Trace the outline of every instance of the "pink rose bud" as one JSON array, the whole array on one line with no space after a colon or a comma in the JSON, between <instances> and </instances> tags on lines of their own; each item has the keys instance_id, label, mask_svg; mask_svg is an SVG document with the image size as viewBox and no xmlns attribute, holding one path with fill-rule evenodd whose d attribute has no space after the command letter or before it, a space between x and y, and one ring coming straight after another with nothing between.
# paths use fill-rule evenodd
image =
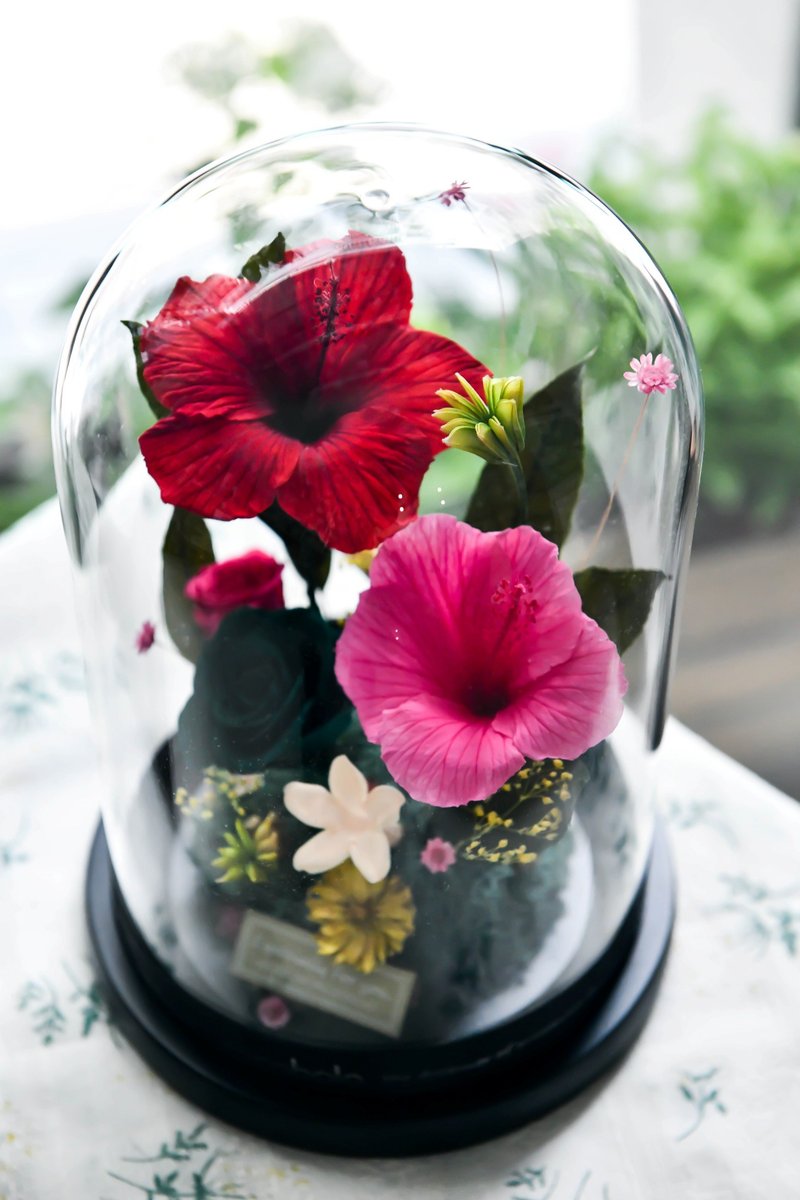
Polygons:
<instances>
[{"instance_id":1,"label":"pink rose bud","mask_svg":"<svg viewBox=\"0 0 800 1200\"><path fill-rule=\"evenodd\" d=\"M283 609L284 603L281 577L283 566L267 554L259 550L253 550L243 555L207 566L191 579L185 588L185 595L193 602L195 621L208 636L215 633L224 616L235 609L245 607L269 610Z\"/></svg>"}]
</instances>

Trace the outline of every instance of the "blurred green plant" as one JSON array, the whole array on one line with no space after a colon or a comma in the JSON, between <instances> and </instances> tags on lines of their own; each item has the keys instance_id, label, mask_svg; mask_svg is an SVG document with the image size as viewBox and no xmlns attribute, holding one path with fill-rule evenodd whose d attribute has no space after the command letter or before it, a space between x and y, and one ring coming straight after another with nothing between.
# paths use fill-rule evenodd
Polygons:
<instances>
[{"instance_id":1,"label":"blurred green plant","mask_svg":"<svg viewBox=\"0 0 800 1200\"><path fill-rule=\"evenodd\" d=\"M273 125L276 96L288 93L333 117L353 116L354 110L365 109L376 101L381 91L379 82L348 54L329 27L307 22L297 22L288 26L276 49L268 53L240 34L229 34L222 42L186 46L174 56L172 65L181 80L194 94L222 111L229 125L229 134L225 143L197 167L234 149L241 141L266 141L280 131Z\"/></svg>"},{"instance_id":2,"label":"blurred green plant","mask_svg":"<svg viewBox=\"0 0 800 1200\"><path fill-rule=\"evenodd\" d=\"M55 486L50 447L50 379L45 371L30 369L19 374L0 395L0 531L53 494Z\"/></svg>"},{"instance_id":3,"label":"blurred green plant","mask_svg":"<svg viewBox=\"0 0 800 1200\"><path fill-rule=\"evenodd\" d=\"M685 311L701 364L707 407L707 435L701 513L704 536L784 526L800 513L800 138L792 137L774 146L759 145L735 130L723 112L714 109L698 123L687 155L679 161L667 162L657 148L618 143L607 145L597 158L588 185L629 224L657 259Z\"/></svg>"}]
</instances>

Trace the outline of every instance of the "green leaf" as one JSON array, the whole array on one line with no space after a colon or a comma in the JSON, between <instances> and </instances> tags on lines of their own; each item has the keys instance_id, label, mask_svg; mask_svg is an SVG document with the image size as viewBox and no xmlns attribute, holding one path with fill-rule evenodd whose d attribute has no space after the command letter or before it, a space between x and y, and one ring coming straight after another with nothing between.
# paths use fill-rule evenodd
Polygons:
<instances>
[{"instance_id":1,"label":"green leaf","mask_svg":"<svg viewBox=\"0 0 800 1200\"><path fill-rule=\"evenodd\" d=\"M259 281L263 270L267 270L270 265L283 263L286 252L286 241L284 236L280 231L269 244L261 248L246 261L241 271L241 276L250 282L255 283Z\"/></svg>"},{"instance_id":2,"label":"green leaf","mask_svg":"<svg viewBox=\"0 0 800 1200\"><path fill-rule=\"evenodd\" d=\"M574 579L582 601L584 612L598 624L615 644L620 654L624 653L639 636L648 617L656 591L666 577L663 572L635 569L613 570L599 567L591 567L575 574Z\"/></svg>"},{"instance_id":3,"label":"green leaf","mask_svg":"<svg viewBox=\"0 0 800 1200\"><path fill-rule=\"evenodd\" d=\"M169 414L169 410L159 403L144 377L143 370L143 363L140 346L140 337L143 326L139 322L125 320L121 322L131 333L135 358L137 380L141 391L151 410L158 419Z\"/></svg>"},{"instance_id":4,"label":"green leaf","mask_svg":"<svg viewBox=\"0 0 800 1200\"><path fill-rule=\"evenodd\" d=\"M318 535L295 520L275 502L267 510L259 515L261 520L280 536L295 567L308 586L309 596L313 603L314 592L324 586L329 574L331 554Z\"/></svg>"},{"instance_id":5,"label":"green leaf","mask_svg":"<svg viewBox=\"0 0 800 1200\"><path fill-rule=\"evenodd\" d=\"M205 639L194 619L193 606L184 593L185 586L201 569L215 561L210 534L203 519L195 514L176 507L167 530L163 546L163 600L166 625L172 639L180 653L191 662L196 662Z\"/></svg>"},{"instance_id":6,"label":"green leaf","mask_svg":"<svg viewBox=\"0 0 800 1200\"><path fill-rule=\"evenodd\" d=\"M238 141L245 137L250 133L257 129L258 125L257 121L244 117L238 117L235 123L233 136L234 141Z\"/></svg>"},{"instance_id":7,"label":"green leaf","mask_svg":"<svg viewBox=\"0 0 800 1200\"><path fill-rule=\"evenodd\" d=\"M583 429L581 395L581 376L584 365L580 363L566 371L528 399L523 408L526 438L521 458L528 499L528 522L544 536L560 546L566 538L583 475ZM509 466L489 463L483 470L471 499L465 519L477 529L488 532L520 524L519 505Z\"/></svg>"}]
</instances>

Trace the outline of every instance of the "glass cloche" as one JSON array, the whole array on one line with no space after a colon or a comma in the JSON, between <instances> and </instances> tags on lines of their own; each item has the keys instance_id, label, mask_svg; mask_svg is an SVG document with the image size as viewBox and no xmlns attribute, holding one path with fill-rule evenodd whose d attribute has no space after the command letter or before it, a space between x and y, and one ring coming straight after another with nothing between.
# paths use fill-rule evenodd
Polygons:
<instances>
[{"instance_id":1,"label":"glass cloche","mask_svg":"<svg viewBox=\"0 0 800 1200\"><path fill-rule=\"evenodd\" d=\"M90 920L109 983L134 1026L148 1026L144 1052L187 1093L251 1129L330 1149L319 1129L368 1116L377 1131L465 1109L464 1086L501 1104L522 1073L532 1089L557 1076L641 940L648 879L669 911L651 975L658 974L671 919L668 870L652 885L654 753L664 721L677 598L690 537L701 447L701 395L693 349L674 296L638 240L609 209L571 179L517 152L413 127L348 127L291 138L234 157L199 172L138 221L94 276L79 306L57 379L54 428L59 491L78 584L95 721L105 767L101 832L89 882ZM517 1114L416 1137L417 1149L457 1143L493 1132L569 1095L575 1083ZM362 1151L410 1148L377 1132Z\"/></svg>"}]
</instances>

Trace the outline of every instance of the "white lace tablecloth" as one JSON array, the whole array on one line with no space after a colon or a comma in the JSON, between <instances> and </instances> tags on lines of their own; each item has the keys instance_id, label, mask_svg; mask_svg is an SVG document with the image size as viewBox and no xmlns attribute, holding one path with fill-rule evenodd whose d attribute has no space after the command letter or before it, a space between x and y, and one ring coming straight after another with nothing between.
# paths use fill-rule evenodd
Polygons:
<instances>
[{"instance_id":1,"label":"white lace tablecloth","mask_svg":"<svg viewBox=\"0 0 800 1200\"><path fill-rule=\"evenodd\" d=\"M800 1198L800 955L800 807L673 722L661 753L661 802L670 830L679 881L679 914L671 956L651 1020L635 1049L615 1073L558 1113L500 1140L458 1153L412 1161L336 1160L270 1145L226 1127L181 1100L146 1067L113 1028L93 979L82 910L85 863L101 796L84 688L67 558L56 507L49 503L0 538L0 957L0 1200L211 1200L216 1197L256 1200L377 1200L383 1196L433 1200L784 1200Z\"/></svg>"}]
</instances>

